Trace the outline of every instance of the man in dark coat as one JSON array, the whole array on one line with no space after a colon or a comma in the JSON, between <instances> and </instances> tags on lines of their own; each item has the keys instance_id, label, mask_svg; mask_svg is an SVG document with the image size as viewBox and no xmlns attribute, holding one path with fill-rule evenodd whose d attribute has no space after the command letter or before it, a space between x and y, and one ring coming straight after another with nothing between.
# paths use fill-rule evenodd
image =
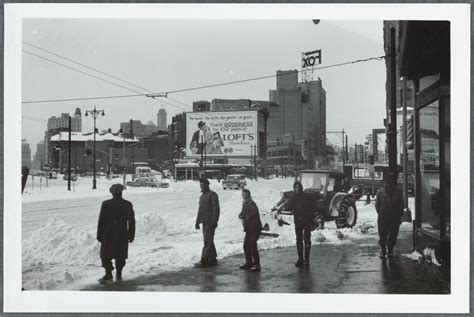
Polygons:
<instances>
[{"instance_id":1,"label":"man in dark coat","mask_svg":"<svg viewBox=\"0 0 474 317\"><path fill-rule=\"evenodd\" d=\"M299 182L294 182L293 188L295 193L288 204L288 209L292 211L294 216L294 220L296 237L296 243L298 258L295 264L296 267L305 266L309 266L309 258L311 246L311 229L315 211L316 211L315 200L309 193L303 192L303 185ZM303 256L303 239L304 241L304 259Z\"/></svg>"},{"instance_id":2,"label":"man in dark coat","mask_svg":"<svg viewBox=\"0 0 474 317\"><path fill-rule=\"evenodd\" d=\"M206 140L202 137L200 137L204 135L202 131L204 130L206 124L202 121L198 121L198 130L194 132L190 143L190 148L194 155L195 154L202 154L206 145Z\"/></svg>"},{"instance_id":3,"label":"man in dark coat","mask_svg":"<svg viewBox=\"0 0 474 317\"><path fill-rule=\"evenodd\" d=\"M220 212L219 200L217 194L209 188L209 181L202 177L199 181L202 194L200 196L198 213L195 225L196 230L200 230L200 224L203 223L203 230L202 228L204 244L201 255L201 261L195 264L195 267L207 267L217 265L217 252L214 243L214 235L218 223Z\"/></svg>"},{"instance_id":4,"label":"man in dark coat","mask_svg":"<svg viewBox=\"0 0 474 317\"><path fill-rule=\"evenodd\" d=\"M380 257L384 259L387 254L387 246L388 248L388 257L393 257L393 249L396 243L403 212L403 195L401 190L397 188L397 173L389 173L386 185L377 191L375 207L378 214L377 224L378 222L379 244L381 248Z\"/></svg>"},{"instance_id":5,"label":"man in dark coat","mask_svg":"<svg viewBox=\"0 0 474 317\"><path fill-rule=\"evenodd\" d=\"M351 185L349 179L345 176L344 176L342 184L342 191L347 193L351 189Z\"/></svg>"},{"instance_id":6,"label":"man in dark coat","mask_svg":"<svg viewBox=\"0 0 474 317\"><path fill-rule=\"evenodd\" d=\"M128 254L128 243L133 241L135 236L135 218L132 204L128 201L122 198L122 192L124 188L121 184L115 184L110 187L110 191L113 196L113 198L102 203L101 209L98 222L97 235L97 239L101 244L100 257L106 274L98 281L102 283L109 283L113 281L112 272L114 268L112 264L112 259L115 259L116 273L116 280L119 281L122 279L122 270L125 265Z\"/></svg>"},{"instance_id":7,"label":"man in dark coat","mask_svg":"<svg viewBox=\"0 0 474 317\"><path fill-rule=\"evenodd\" d=\"M245 235L243 247L246 260L246 263L240 266L240 268L255 272L259 272L261 270L257 242L262 230L262 225L258 208L255 202L252 200L250 191L247 189L243 189L242 192L243 203L241 212L239 216L243 224Z\"/></svg>"}]
</instances>

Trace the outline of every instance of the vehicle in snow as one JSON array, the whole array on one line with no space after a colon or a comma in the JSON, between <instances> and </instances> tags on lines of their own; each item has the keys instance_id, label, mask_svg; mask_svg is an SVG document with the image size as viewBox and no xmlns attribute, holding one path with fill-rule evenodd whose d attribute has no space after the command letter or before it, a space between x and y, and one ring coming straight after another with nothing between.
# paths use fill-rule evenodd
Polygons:
<instances>
[{"instance_id":1,"label":"vehicle in snow","mask_svg":"<svg viewBox=\"0 0 474 317\"><path fill-rule=\"evenodd\" d=\"M316 208L314 215L313 224L314 229L324 229L324 222L334 220L337 228L352 227L356 224L357 218L357 211L355 203L355 198L353 194L342 192L342 182L344 174L340 171L328 170L302 170L299 175L298 179L302 184L305 192L313 196ZM281 192L281 199L273 209L271 210L275 212L275 216L278 220L279 225L288 224L288 222L284 221L282 215L292 215L292 212L286 209L289 201L294 196L294 190Z\"/></svg>"},{"instance_id":2,"label":"vehicle in snow","mask_svg":"<svg viewBox=\"0 0 474 317\"><path fill-rule=\"evenodd\" d=\"M71 174L71 181L77 181L78 178L77 175L73 174ZM63 180L68 180L68 174L66 174L63 176Z\"/></svg>"},{"instance_id":3,"label":"vehicle in snow","mask_svg":"<svg viewBox=\"0 0 474 317\"><path fill-rule=\"evenodd\" d=\"M169 183L164 182L160 182L157 178L153 177L138 177L131 181L127 181L125 185L132 187L142 187L163 188L167 188L169 187Z\"/></svg>"},{"instance_id":4,"label":"vehicle in snow","mask_svg":"<svg viewBox=\"0 0 474 317\"><path fill-rule=\"evenodd\" d=\"M246 180L245 175L241 174L229 174L231 175L227 175L226 179L222 181L222 186L225 191L227 188L234 189L239 189L244 188L247 184Z\"/></svg>"}]
</instances>

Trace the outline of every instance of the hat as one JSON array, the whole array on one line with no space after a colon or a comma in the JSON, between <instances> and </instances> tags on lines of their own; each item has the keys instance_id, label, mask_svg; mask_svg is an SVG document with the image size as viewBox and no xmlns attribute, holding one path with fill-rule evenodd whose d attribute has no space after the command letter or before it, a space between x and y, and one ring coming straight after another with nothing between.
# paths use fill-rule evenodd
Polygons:
<instances>
[{"instance_id":1,"label":"hat","mask_svg":"<svg viewBox=\"0 0 474 317\"><path fill-rule=\"evenodd\" d=\"M198 180L200 181L198 182L206 184L208 187L210 184L209 180L205 178L202 178Z\"/></svg>"},{"instance_id":2,"label":"hat","mask_svg":"<svg viewBox=\"0 0 474 317\"><path fill-rule=\"evenodd\" d=\"M124 189L123 185L122 185L118 183L116 183L111 186L109 190L112 195L114 195L121 194Z\"/></svg>"},{"instance_id":3,"label":"hat","mask_svg":"<svg viewBox=\"0 0 474 317\"><path fill-rule=\"evenodd\" d=\"M205 122L201 121L198 122L198 127L200 128L205 125Z\"/></svg>"}]
</instances>

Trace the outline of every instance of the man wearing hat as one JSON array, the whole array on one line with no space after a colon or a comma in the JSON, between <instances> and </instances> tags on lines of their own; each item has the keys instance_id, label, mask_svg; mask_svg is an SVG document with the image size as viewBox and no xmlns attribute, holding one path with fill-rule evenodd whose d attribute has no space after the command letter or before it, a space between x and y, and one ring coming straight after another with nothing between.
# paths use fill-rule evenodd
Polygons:
<instances>
[{"instance_id":1,"label":"man wearing hat","mask_svg":"<svg viewBox=\"0 0 474 317\"><path fill-rule=\"evenodd\" d=\"M375 207L378 214L377 224L378 222L379 244L381 248L380 258L385 258L386 254L389 258L393 257L393 250L396 243L403 212L403 195L401 190L397 188L398 173L389 172L386 181L386 185L377 191ZM387 252L387 247L388 249L388 255Z\"/></svg>"},{"instance_id":2,"label":"man wearing hat","mask_svg":"<svg viewBox=\"0 0 474 317\"><path fill-rule=\"evenodd\" d=\"M202 194L200 195L198 213L195 225L196 230L200 230L200 225L202 222L203 228L202 228L204 244L201 255L201 261L195 264L196 267L207 267L217 265L217 254L214 242L214 234L218 223L220 212L219 200L217 194L209 188L209 181L202 177L199 181Z\"/></svg>"},{"instance_id":3,"label":"man wearing hat","mask_svg":"<svg viewBox=\"0 0 474 317\"><path fill-rule=\"evenodd\" d=\"M133 241L135 236L135 220L133 207L130 202L122 198L122 192L124 188L121 184L115 184L110 187L110 191L113 197L112 199L104 201L102 204L98 222L97 235L97 239L101 244L100 257L102 262L102 266L105 270L105 275L98 281L101 283L109 283L113 281L112 272L114 268L112 264L112 259L115 259L116 273L116 280L121 282L122 276L122 270L125 265L126 260L128 256L128 243Z\"/></svg>"},{"instance_id":4,"label":"man wearing hat","mask_svg":"<svg viewBox=\"0 0 474 317\"><path fill-rule=\"evenodd\" d=\"M206 143L205 144L204 132L206 125L203 121L199 121L198 124L198 130L194 132L190 144L190 148L193 154L200 154L202 153Z\"/></svg>"}]
</instances>

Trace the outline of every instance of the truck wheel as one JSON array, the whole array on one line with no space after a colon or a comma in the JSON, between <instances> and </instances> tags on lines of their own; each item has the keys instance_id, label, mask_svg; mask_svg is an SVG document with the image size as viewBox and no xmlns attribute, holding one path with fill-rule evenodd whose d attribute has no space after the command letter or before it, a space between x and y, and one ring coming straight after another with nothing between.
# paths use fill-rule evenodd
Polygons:
<instances>
[{"instance_id":1,"label":"truck wheel","mask_svg":"<svg viewBox=\"0 0 474 317\"><path fill-rule=\"evenodd\" d=\"M335 220L336 226L338 228L344 228L346 227L351 228L356 224L357 218L357 211L354 200L350 197L345 197L342 202L341 205L339 212L339 218L338 216Z\"/></svg>"},{"instance_id":2,"label":"truck wheel","mask_svg":"<svg viewBox=\"0 0 474 317\"><path fill-rule=\"evenodd\" d=\"M315 217L313 221L313 226L312 230L320 230L324 229L324 217L320 215L319 215Z\"/></svg>"}]
</instances>

